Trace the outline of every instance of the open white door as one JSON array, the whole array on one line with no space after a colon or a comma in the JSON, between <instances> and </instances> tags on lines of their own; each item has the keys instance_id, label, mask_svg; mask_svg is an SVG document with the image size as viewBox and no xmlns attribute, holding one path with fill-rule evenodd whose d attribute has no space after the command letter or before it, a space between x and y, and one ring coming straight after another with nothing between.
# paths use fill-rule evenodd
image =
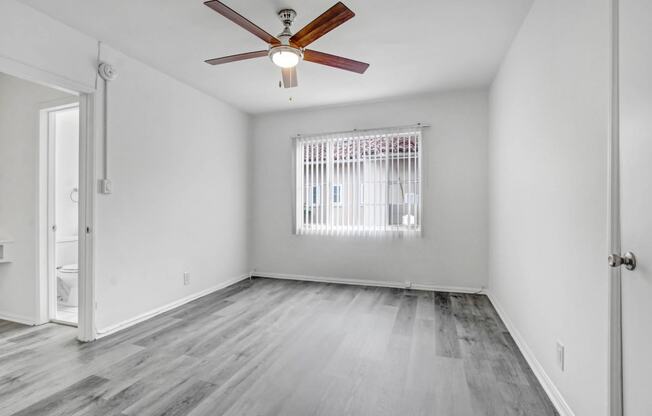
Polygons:
<instances>
[{"instance_id":1,"label":"open white door","mask_svg":"<svg viewBox=\"0 0 652 416\"><path fill-rule=\"evenodd\" d=\"M622 309L622 341L623 407L625 416L652 416L652 223L652 0L620 0L619 39L620 61L620 192L621 252L633 252L638 261L634 271L621 265Z\"/></svg>"}]
</instances>

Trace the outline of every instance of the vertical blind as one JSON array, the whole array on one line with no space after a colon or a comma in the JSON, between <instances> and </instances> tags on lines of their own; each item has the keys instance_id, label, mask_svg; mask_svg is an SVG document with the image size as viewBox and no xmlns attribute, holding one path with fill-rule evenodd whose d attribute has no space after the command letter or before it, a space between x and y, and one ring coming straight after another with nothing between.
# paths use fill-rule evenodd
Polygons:
<instances>
[{"instance_id":1,"label":"vertical blind","mask_svg":"<svg viewBox=\"0 0 652 416\"><path fill-rule=\"evenodd\" d=\"M295 229L297 234L349 235L360 236L416 236L421 234L422 212L421 171L422 126L413 126L372 130L356 131L296 137L294 142L295 160Z\"/></svg>"}]
</instances>

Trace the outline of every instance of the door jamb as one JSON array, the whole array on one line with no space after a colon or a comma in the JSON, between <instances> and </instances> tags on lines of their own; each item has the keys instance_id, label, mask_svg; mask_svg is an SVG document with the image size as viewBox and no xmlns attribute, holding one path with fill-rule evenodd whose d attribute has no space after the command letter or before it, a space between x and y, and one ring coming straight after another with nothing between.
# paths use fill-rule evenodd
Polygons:
<instances>
[{"instance_id":1,"label":"door jamb","mask_svg":"<svg viewBox=\"0 0 652 416\"><path fill-rule=\"evenodd\" d=\"M78 259L80 276L84 276L79 282L79 303L78 328L78 339L83 342L93 341L96 337L95 318L95 292L94 245L95 219L94 215L95 197L95 138L94 130L95 110L94 106L95 98L95 93L81 93L80 98L80 140L79 163L80 172L79 177L79 246Z\"/></svg>"},{"instance_id":2,"label":"door jamb","mask_svg":"<svg viewBox=\"0 0 652 416\"><path fill-rule=\"evenodd\" d=\"M41 255L39 261L39 291L40 295L37 301L40 306L37 322L44 323L56 319L56 301L55 252L56 242L52 228L55 223L54 183L56 174L54 160L56 143L54 141L54 115L56 111L72 108L79 108L79 98L75 96L42 103L39 107L39 168L38 172L39 190L39 246Z\"/></svg>"},{"instance_id":3,"label":"door jamb","mask_svg":"<svg viewBox=\"0 0 652 416\"><path fill-rule=\"evenodd\" d=\"M619 0L611 0L611 21L610 25L611 55L611 65L610 130L608 148L608 202L609 206L608 213L608 246L611 253L621 253L620 218L620 102L619 77ZM609 416L623 416L623 410L622 313L621 272L620 268L609 268L609 364L608 368L609 392Z\"/></svg>"}]
</instances>

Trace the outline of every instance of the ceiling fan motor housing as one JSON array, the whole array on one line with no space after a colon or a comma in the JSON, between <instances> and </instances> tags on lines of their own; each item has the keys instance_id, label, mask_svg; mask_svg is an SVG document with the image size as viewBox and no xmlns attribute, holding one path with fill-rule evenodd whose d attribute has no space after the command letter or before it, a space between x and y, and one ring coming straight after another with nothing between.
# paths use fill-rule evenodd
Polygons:
<instances>
[{"instance_id":1,"label":"ceiling fan motor housing","mask_svg":"<svg viewBox=\"0 0 652 416\"><path fill-rule=\"evenodd\" d=\"M284 9L280 11L279 10L278 15L279 19L283 22L284 28L282 32L277 35L278 40L280 41L282 45L289 45L290 43L289 41L293 34L290 28L296 15L295 11L291 9Z\"/></svg>"},{"instance_id":2,"label":"ceiling fan motor housing","mask_svg":"<svg viewBox=\"0 0 652 416\"><path fill-rule=\"evenodd\" d=\"M281 20L286 28L290 26L295 18L297 14L295 10L291 9L283 9L278 12L279 19Z\"/></svg>"}]
</instances>

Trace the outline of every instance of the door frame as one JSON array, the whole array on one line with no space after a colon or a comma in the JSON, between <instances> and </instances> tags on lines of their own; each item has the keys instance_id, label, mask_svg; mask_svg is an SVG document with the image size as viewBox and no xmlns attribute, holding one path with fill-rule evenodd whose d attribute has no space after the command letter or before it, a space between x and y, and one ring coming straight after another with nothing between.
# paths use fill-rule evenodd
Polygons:
<instances>
[{"instance_id":1,"label":"door frame","mask_svg":"<svg viewBox=\"0 0 652 416\"><path fill-rule=\"evenodd\" d=\"M53 227L56 223L55 185L56 181L56 165L55 161L56 143L54 134L55 112L62 111L74 108L80 109L79 99L76 95L62 99L43 103L39 107L39 126L40 130L39 147L39 218L46 218L42 223L44 227L39 226L42 232L40 237L46 240L41 242L42 251L45 255L44 261L46 282L41 281L45 295L41 299L46 303L40 307L39 322L53 321L58 323L69 324L56 319L57 306L56 291L56 241Z\"/></svg>"},{"instance_id":2,"label":"door frame","mask_svg":"<svg viewBox=\"0 0 652 416\"><path fill-rule=\"evenodd\" d=\"M608 148L608 246L610 251L607 255L613 253L621 254L620 191L620 88L619 69L620 65L619 44L619 0L611 0L610 45L610 58L611 62L610 75L610 130ZM623 416L623 367L622 344L622 300L621 267L609 268L609 373L608 377L609 387L609 416Z\"/></svg>"},{"instance_id":3,"label":"door frame","mask_svg":"<svg viewBox=\"0 0 652 416\"><path fill-rule=\"evenodd\" d=\"M79 288L79 309L77 338L84 343L96 339L95 314L94 238L95 224L94 210L96 194L95 189L95 110L96 88L91 86L54 73L4 56L0 56L0 72L12 76L73 94L78 96L79 104L80 135L79 164L79 238L78 242ZM43 187L39 185L37 192L38 206L34 208L37 213L37 242L35 248L38 254L37 272L35 276L35 301L34 324L47 323L47 248L43 246L43 233L47 226L47 215L43 217L42 205L47 206L47 193L43 195ZM41 179L40 162L38 175Z\"/></svg>"}]
</instances>

